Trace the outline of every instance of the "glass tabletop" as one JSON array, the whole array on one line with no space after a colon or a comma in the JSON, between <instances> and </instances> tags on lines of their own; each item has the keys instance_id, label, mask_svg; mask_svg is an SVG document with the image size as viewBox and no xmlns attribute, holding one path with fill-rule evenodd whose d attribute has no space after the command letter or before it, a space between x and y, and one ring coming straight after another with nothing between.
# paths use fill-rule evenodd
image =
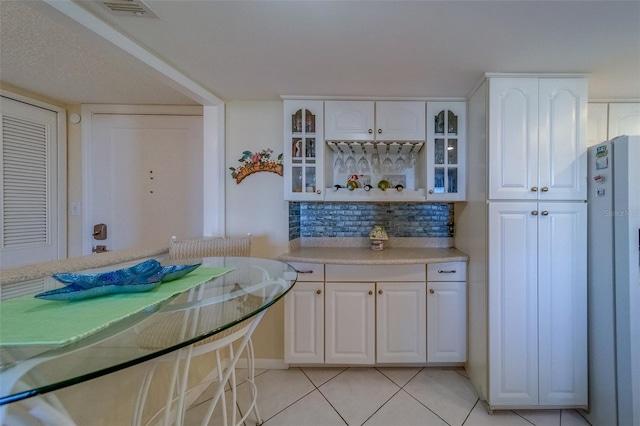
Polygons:
<instances>
[{"instance_id":1,"label":"glass tabletop","mask_svg":"<svg viewBox=\"0 0 640 426\"><path fill-rule=\"evenodd\" d=\"M275 260L247 257L213 257L201 259L189 259L166 261L159 259L163 265L176 264L190 264L202 261L202 268L224 268L225 273L110 324L87 336L66 344L1 345L0 350L0 405L6 404L60 389L124 369L164 355L207 339L214 339L243 324L281 299L293 286L297 277L296 271L288 264ZM130 262L89 271L80 271L84 273L111 271L131 266Z\"/></svg>"}]
</instances>

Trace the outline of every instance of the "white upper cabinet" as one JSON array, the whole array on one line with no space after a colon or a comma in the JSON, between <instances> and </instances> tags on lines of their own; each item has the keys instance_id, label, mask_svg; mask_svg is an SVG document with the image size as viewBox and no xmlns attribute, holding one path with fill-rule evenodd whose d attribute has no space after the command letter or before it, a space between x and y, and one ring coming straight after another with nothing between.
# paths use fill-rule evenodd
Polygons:
<instances>
[{"instance_id":1,"label":"white upper cabinet","mask_svg":"<svg viewBox=\"0 0 640 426\"><path fill-rule=\"evenodd\" d=\"M539 200L586 200L587 191L586 184L586 172L587 158L586 143L587 79L549 78L540 78L539 83L539 176Z\"/></svg>"},{"instance_id":2,"label":"white upper cabinet","mask_svg":"<svg viewBox=\"0 0 640 426\"><path fill-rule=\"evenodd\" d=\"M323 196L322 190L324 186L323 171L324 148L323 125L323 101L308 101L286 100L283 107L285 144L284 145L284 165L283 170L285 199L295 201L323 201Z\"/></svg>"},{"instance_id":3,"label":"white upper cabinet","mask_svg":"<svg viewBox=\"0 0 640 426\"><path fill-rule=\"evenodd\" d=\"M586 139L587 83L585 78L491 78L489 93L489 144L489 198L493 200L510 199L533 200L586 200Z\"/></svg>"},{"instance_id":4,"label":"white upper cabinet","mask_svg":"<svg viewBox=\"0 0 640 426\"><path fill-rule=\"evenodd\" d=\"M609 124L608 139L611 139L617 136L624 135L640 135L640 103L611 103L609 106Z\"/></svg>"},{"instance_id":5,"label":"white upper cabinet","mask_svg":"<svg viewBox=\"0 0 640 426\"><path fill-rule=\"evenodd\" d=\"M427 201L464 201L466 193L466 163L465 159L466 153L466 102L428 102L427 107L427 174Z\"/></svg>"},{"instance_id":6,"label":"white upper cabinet","mask_svg":"<svg viewBox=\"0 0 640 426\"><path fill-rule=\"evenodd\" d=\"M325 138L332 141L351 140L374 141L374 140L387 141L393 140L402 141L416 140L425 141L425 103L416 101L325 101Z\"/></svg>"},{"instance_id":7,"label":"white upper cabinet","mask_svg":"<svg viewBox=\"0 0 640 426\"><path fill-rule=\"evenodd\" d=\"M420 141L425 141L425 103L416 101L378 101L376 104L376 139L390 141L405 141L409 140Z\"/></svg>"}]
</instances>

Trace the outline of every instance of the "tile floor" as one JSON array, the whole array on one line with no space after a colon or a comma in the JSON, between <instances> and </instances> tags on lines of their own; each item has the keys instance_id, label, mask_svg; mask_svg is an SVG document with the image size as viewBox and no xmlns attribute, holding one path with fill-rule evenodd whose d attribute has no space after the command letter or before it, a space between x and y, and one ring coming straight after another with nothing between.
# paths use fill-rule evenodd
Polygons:
<instances>
[{"instance_id":1,"label":"tile floor","mask_svg":"<svg viewBox=\"0 0 640 426\"><path fill-rule=\"evenodd\" d=\"M575 410L526 410L493 412L490 416L478 397L463 369L431 368L291 368L287 370L269 370L257 372L258 407L265 426L331 426L335 425L396 426L439 425L492 426L589 426L588 422ZM208 407L207 401L213 396L210 387L186 413L185 425L199 424ZM242 408L247 405L249 390L248 383L238 385L238 415L243 414ZM221 411L218 406L209 425L221 425ZM256 424L256 420L252 412L245 424L249 426Z\"/></svg>"}]
</instances>

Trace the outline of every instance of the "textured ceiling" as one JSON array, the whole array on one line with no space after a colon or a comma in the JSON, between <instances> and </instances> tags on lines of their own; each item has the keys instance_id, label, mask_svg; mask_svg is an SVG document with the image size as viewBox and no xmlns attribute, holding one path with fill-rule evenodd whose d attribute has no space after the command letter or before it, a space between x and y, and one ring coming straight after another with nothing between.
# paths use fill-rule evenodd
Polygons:
<instances>
[{"instance_id":1,"label":"textured ceiling","mask_svg":"<svg viewBox=\"0 0 640 426\"><path fill-rule=\"evenodd\" d=\"M77 2L223 100L275 100L284 95L410 97L466 97L485 72L576 72L589 74L590 99L640 99L640 1L355 1L239 1L145 0L160 19L112 16L96 1ZM0 80L58 99L76 102L174 104L194 103L188 98L166 84L167 79L39 0L24 2L2 0L0 7Z\"/></svg>"}]
</instances>

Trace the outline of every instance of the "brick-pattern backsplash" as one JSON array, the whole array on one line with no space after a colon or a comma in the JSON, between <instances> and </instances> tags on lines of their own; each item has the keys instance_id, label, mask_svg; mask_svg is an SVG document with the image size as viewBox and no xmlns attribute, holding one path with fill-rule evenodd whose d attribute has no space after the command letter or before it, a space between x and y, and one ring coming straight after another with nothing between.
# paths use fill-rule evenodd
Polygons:
<instances>
[{"instance_id":1,"label":"brick-pattern backsplash","mask_svg":"<svg viewBox=\"0 0 640 426\"><path fill-rule=\"evenodd\" d=\"M454 213L454 203L323 203L289 202L289 240L302 237L367 237L370 231L374 225L384 225L390 237L453 237L453 228L448 225L453 223Z\"/></svg>"}]
</instances>

